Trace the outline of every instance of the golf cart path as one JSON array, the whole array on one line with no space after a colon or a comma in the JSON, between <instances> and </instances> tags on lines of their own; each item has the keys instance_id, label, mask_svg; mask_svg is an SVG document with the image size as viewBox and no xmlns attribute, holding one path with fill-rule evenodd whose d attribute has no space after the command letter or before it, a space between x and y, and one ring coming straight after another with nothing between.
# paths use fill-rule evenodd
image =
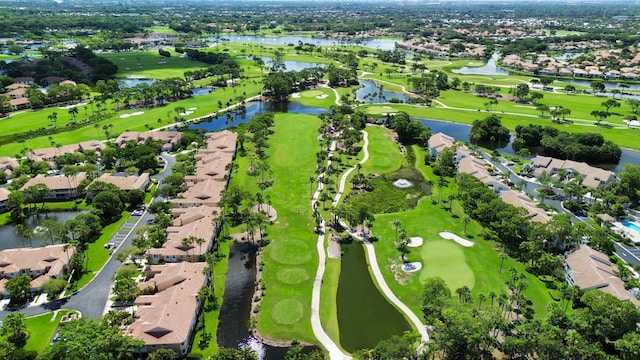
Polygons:
<instances>
[{"instance_id":1,"label":"golf cart path","mask_svg":"<svg viewBox=\"0 0 640 360\"><path fill-rule=\"evenodd\" d=\"M312 292L311 313L311 323L313 332L315 336L329 353L330 360L351 359L351 357L343 352L328 335L322 327L319 311L320 311L320 301L321 289L326 263L326 253L324 249L325 232L325 222L322 220L319 227L319 233L316 246L319 258L318 267L314 280ZM318 187L313 196L311 202L311 207L313 211L317 208L317 201L323 188L323 183L318 180ZM336 141L332 141L329 153L329 159L335 149L336 145ZM317 177L319 179L324 176L324 172ZM330 159L327 166L331 164Z\"/></svg>"},{"instance_id":2,"label":"golf cart path","mask_svg":"<svg viewBox=\"0 0 640 360\"><path fill-rule=\"evenodd\" d=\"M372 271L376 281L387 299L393 303L411 322L416 330L420 333L422 342L429 342L429 337L425 324L401 301L396 297L387 284L380 270L375 253L375 248L364 233L358 233L355 229L351 229L342 219L339 223L353 236L361 240L365 246ZM333 202L335 207L344 191L347 177L355 169L357 165L352 167L343 174L338 192ZM362 164L367 161L369 157L368 146L368 133L362 130L364 143L363 148L364 158L357 163Z\"/></svg>"}]
</instances>

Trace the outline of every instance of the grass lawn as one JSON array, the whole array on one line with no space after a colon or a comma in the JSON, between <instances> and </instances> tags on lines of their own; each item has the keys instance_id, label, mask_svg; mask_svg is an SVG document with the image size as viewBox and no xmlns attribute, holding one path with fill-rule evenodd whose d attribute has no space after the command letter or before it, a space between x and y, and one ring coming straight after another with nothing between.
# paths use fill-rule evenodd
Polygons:
<instances>
[{"instance_id":1,"label":"grass lawn","mask_svg":"<svg viewBox=\"0 0 640 360\"><path fill-rule=\"evenodd\" d=\"M368 149L370 157L362 166L362 172L365 174L372 174L370 173L382 174L389 173L399 169L405 158L400 154L398 145L393 140L391 131L385 127L379 126L367 126L369 144Z\"/></svg>"},{"instance_id":2,"label":"grass lawn","mask_svg":"<svg viewBox=\"0 0 640 360\"><path fill-rule=\"evenodd\" d=\"M112 53L104 53L97 55L109 60L118 66L118 76L122 77L137 76L153 79L164 79L174 77L183 77L184 72L192 70L206 68L208 65L204 63L190 60L186 58L179 57L179 54L170 49L166 49L172 54L170 58L161 57L157 51L135 51Z\"/></svg>"},{"instance_id":3,"label":"grass lawn","mask_svg":"<svg viewBox=\"0 0 640 360\"><path fill-rule=\"evenodd\" d=\"M306 106L326 108L336 105L335 102L336 98L334 92L330 89L322 88L317 89L304 91L299 93L299 97L289 97L290 101L298 102Z\"/></svg>"},{"instance_id":4,"label":"grass lawn","mask_svg":"<svg viewBox=\"0 0 640 360\"><path fill-rule=\"evenodd\" d=\"M473 221L467 225L468 236L464 235L462 218L464 215L459 204L454 200L453 215L445 208L448 204L433 204L430 197L422 198L415 209L398 213L376 215L374 234L380 240L375 243L377 259L386 281L397 296L419 316L421 316L420 306L423 280L431 276L441 276L447 283L453 292L456 288L466 285L471 289L474 296L492 291L498 294L507 291L504 282L508 272L499 273L500 263L498 244L483 240L481 226ZM395 220L399 220L407 231L409 237L420 236L426 242L419 248L411 248L407 260L420 262L423 266L421 271L411 274L407 274L396 268L401 262L399 254L394 244L396 230L391 223ZM369 138L370 142L370 149L387 149L387 151L372 152L369 159L363 166L363 171L385 173L377 168L377 164L384 163L387 158L401 159L397 146L390 137L376 136L372 133ZM527 274L529 286L525 293L533 302L534 309L538 315L543 314L546 306L551 300L543 283L534 276ZM442 231L450 231L474 242L474 246L469 248L463 247L451 241L442 239L438 234ZM423 165L425 152L415 146L417 168L424 176L436 180L430 168ZM508 257L504 262L504 270L513 267L524 273L524 265ZM458 193L451 179L451 185L443 190L442 198L446 199L448 195ZM396 170L402 160L395 160L395 166L383 166L388 172ZM438 199L437 192L433 199Z\"/></svg>"},{"instance_id":5,"label":"grass lawn","mask_svg":"<svg viewBox=\"0 0 640 360\"><path fill-rule=\"evenodd\" d=\"M317 131L321 121L315 116L292 114L276 114L274 132L269 141L270 146L267 150L274 181L273 186L265 191L265 198L268 194L272 200L272 205L278 213L278 218L268 230L268 239L273 241L262 250L262 258L265 264L262 278L266 286L266 295L260 305L257 327L261 334L269 338L288 340L296 339L308 342L317 343L310 324L310 313L313 278L317 269L317 255L315 249L316 235L313 231L314 225L310 204L308 179L315 169L315 154L318 150ZM231 181L253 194L259 193L258 179L240 171ZM237 157L238 169L247 169L250 165L249 157Z\"/></svg>"},{"instance_id":6,"label":"grass lawn","mask_svg":"<svg viewBox=\"0 0 640 360\"><path fill-rule=\"evenodd\" d=\"M104 265L109 258L109 250L105 249L104 246L113 236L119 230L121 225L129 219L130 212L124 211L121 219L114 223L107 226L103 229L102 234L94 243L89 244L86 254L88 259L85 265L85 271L81 278L73 284L73 290L78 290L88 284L90 280L94 278L96 274Z\"/></svg>"},{"instance_id":7,"label":"grass lawn","mask_svg":"<svg viewBox=\"0 0 640 360\"><path fill-rule=\"evenodd\" d=\"M73 311L65 310L61 310L54 317L53 313L48 313L28 318L24 321L30 336L23 350L29 351L42 352L49 344L54 335L57 328L63 316L73 313Z\"/></svg>"},{"instance_id":8,"label":"grass lawn","mask_svg":"<svg viewBox=\"0 0 640 360\"><path fill-rule=\"evenodd\" d=\"M229 249L232 243L231 241L220 242L220 252L226 255L215 264L213 281L216 297L218 300L218 308L219 309L203 313L205 320L205 328L206 332L211 334L211 341L209 341L208 346L204 348L199 347L200 340L204 334L203 330L197 331L194 337L192 349L191 353L196 354L200 354L204 359L217 353L218 349L216 331L218 327L220 308L224 294L226 276L228 268L228 259Z\"/></svg>"}]
</instances>

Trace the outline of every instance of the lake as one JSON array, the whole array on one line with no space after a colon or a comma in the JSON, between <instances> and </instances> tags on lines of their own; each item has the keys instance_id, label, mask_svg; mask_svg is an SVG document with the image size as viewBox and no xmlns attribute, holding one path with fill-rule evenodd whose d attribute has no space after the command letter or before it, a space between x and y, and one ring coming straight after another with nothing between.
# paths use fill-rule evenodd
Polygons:
<instances>
[{"instance_id":1,"label":"lake","mask_svg":"<svg viewBox=\"0 0 640 360\"><path fill-rule=\"evenodd\" d=\"M78 210L76 211L52 212L44 214L33 215L26 219L24 223L25 226L33 231L45 220L49 219L62 223L68 220L75 218L76 216L87 212ZM0 227L0 250L26 247L30 247L29 241L26 240L15 233L15 224L11 224ZM34 247L40 247L44 242L46 246L51 244L44 238L37 236L34 231L34 235L35 235L31 241Z\"/></svg>"},{"instance_id":2,"label":"lake","mask_svg":"<svg viewBox=\"0 0 640 360\"><path fill-rule=\"evenodd\" d=\"M402 39L373 39L361 41L342 41L333 39L317 38L312 38L300 36L281 36L277 37L273 36L269 37L265 37L249 35L221 35L220 40L224 41L237 42L258 43L268 45L283 45L292 44L296 45L300 42L323 46L345 45L352 46L360 46L373 49L386 50L394 50L396 42L402 42ZM217 37L208 37L203 40L211 42L215 42Z\"/></svg>"},{"instance_id":3,"label":"lake","mask_svg":"<svg viewBox=\"0 0 640 360\"><path fill-rule=\"evenodd\" d=\"M388 103L391 99L395 98L400 100L401 102L405 103L409 100L407 95L394 92L387 90L382 87L378 85L373 81L369 80L359 80L360 88L355 91L356 99L358 101L368 103Z\"/></svg>"}]
</instances>

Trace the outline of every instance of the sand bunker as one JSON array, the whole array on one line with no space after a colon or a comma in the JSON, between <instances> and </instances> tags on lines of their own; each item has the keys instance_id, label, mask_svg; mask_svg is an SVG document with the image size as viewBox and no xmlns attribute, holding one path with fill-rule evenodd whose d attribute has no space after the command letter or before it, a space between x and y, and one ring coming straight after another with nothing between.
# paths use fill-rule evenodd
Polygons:
<instances>
[{"instance_id":1,"label":"sand bunker","mask_svg":"<svg viewBox=\"0 0 640 360\"><path fill-rule=\"evenodd\" d=\"M422 267L422 264L419 262L412 262L410 263L403 263L401 267L404 272L408 272L408 273L420 271Z\"/></svg>"},{"instance_id":2,"label":"sand bunker","mask_svg":"<svg viewBox=\"0 0 640 360\"><path fill-rule=\"evenodd\" d=\"M300 98L301 96L301 94L299 93L292 93L291 96L293 98Z\"/></svg>"},{"instance_id":3,"label":"sand bunker","mask_svg":"<svg viewBox=\"0 0 640 360\"><path fill-rule=\"evenodd\" d=\"M197 110L197 107L190 107L192 108L189 108L186 110L193 111Z\"/></svg>"},{"instance_id":4,"label":"sand bunker","mask_svg":"<svg viewBox=\"0 0 640 360\"><path fill-rule=\"evenodd\" d=\"M470 247L474 245L474 243L468 240L462 238L457 235L454 234L449 232L440 232L439 234L442 238L455 241L457 243L461 245L466 247Z\"/></svg>"},{"instance_id":5,"label":"sand bunker","mask_svg":"<svg viewBox=\"0 0 640 360\"><path fill-rule=\"evenodd\" d=\"M324 99L328 97L330 95L325 94L321 94L321 95L316 96L316 99Z\"/></svg>"},{"instance_id":6,"label":"sand bunker","mask_svg":"<svg viewBox=\"0 0 640 360\"><path fill-rule=\"evenodd\" d=\"M406 245L409 247L420 247L423 243L423 238L419 237L411 237L409 243Z\"/></svg>"},{"instance_id":7,"label":"sand bunker","mask_svg":"<svg viewBox=\"0 0 640 360\"><path fill-rule=\"evenodd\" d=\"M143 111L140 111L136 112L128 114L123 114L118 117L120 118L128 118L134 116L138 116L144 114L144 112Z\"/></svg>"},{"instance_id":8,"label":"sand bunker","mask_svg":"<svg viewBox=\"0 0 640 360\"><path fill-rule=\"evenodd\" d=\"M189 115L193 113L193 111L187 111L185 112L179 113L180 116L185 116Z\"/></svg>"},{"instance_id":9,"label":"sand bunker","mask_svg":"<svg viewBox=\"0 0 640 360\"><path fill-rule=\"evenodd\" d=\"M69 105L62 107L58 107L58 108L63 110L66 109L70 109L75 107L87 105L86 101L81 103Z\"/></svg>"}]
</instances>

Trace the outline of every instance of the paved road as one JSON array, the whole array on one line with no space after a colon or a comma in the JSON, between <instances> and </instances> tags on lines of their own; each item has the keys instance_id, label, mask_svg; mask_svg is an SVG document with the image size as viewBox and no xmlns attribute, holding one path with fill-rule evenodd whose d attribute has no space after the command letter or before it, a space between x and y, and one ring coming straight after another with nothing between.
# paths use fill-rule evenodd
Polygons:
<instances>
[{"instance_id":1,"label":"paved road","mask_svg":"<svg viewBox=\"0 0 640 360\"><path fill-rule=\"evenodd\" d=\"M95 318L103 315L106 303L108 299L113 277L121 264L117 259L117 254L130 245L132 240L136 235L135 230L137 226L146 224L148 220L153 219L154 215L146 212L140 217L130 217L138 221L133 225L127 222L121 227L130 231L125 235L116 233L110 242L116 243L116 249L113 254L104 266L92 281L78 292L66 298L36 306L25 307L15 310L25 313L26 316L32 316L42 314L53 310L62 309L71 309L80 311L84 317ZM173 156L166 154L160 156L165 160L166 166L161 172L151 177L161 182L166 176L171 175L171 168L176 162ZM0 319L2 319L11 312L4 310L0 310Z\"/></svg>"},{"instance_id":2,"label":"paved road","mask_svg":"<svg viewBox=\"0 0 640 360\"><path fill-rule=\"evenodd\" d=\"M635 268L638 265L640 265L640 249L615 242L614 241L614 245L616 250L616 254L625 261Z\"/></svg>"}]
</instances>

